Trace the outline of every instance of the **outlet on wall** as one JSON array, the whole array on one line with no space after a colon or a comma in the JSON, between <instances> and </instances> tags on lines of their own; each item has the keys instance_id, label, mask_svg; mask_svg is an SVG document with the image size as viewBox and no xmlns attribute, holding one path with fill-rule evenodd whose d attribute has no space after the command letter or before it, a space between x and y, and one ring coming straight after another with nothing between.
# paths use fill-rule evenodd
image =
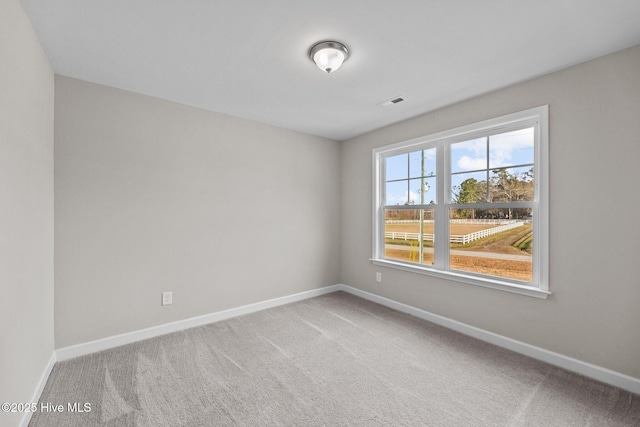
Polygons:
<instances>
[{"instance_id":1,"label":"outlet on wall","mask_svg":"<svg viewBox=\"0 0 640 427\"><path fill-rule=\"evenodd\" d=\"M172 304L172 292L163 292L162 295L162 303L161 303L163 306Z\"/></svg>"},{"instance_id":2,"label":"outlet on wall","mask_svg":"<svg viewBox=\"0 0 640 427\"><path fill-rule=\"evenodd\" d=\"M382 281L382 273L380 272L376 272L376 281L381 283Z\"/></svg>"}]
</instances>

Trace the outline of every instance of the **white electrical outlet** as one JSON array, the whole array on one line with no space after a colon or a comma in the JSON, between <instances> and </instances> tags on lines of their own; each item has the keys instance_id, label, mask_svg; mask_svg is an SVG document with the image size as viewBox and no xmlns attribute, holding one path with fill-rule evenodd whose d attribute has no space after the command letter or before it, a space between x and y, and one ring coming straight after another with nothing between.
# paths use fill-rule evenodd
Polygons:
<instances>
[{"instance_id":1,"label":"white electrical outlet","mask_svg":"<svg viewBox=\"0 0 640 427\"><path fill-rule=\"evenodd\" d=\"M378 272L376 272L376 281L381 283L382 281L382 273Z\"/></svg>"},{"instance_id":2,"label":"white electrical outlet","mask_svg":"<svg viewBox=\"0 0 640 427\"><path fill-rule=\"evenodd\" d=\"M162 304L163 306L172 304L172 292L163 292L162 295Z\"/></svg>"}]
</instances>

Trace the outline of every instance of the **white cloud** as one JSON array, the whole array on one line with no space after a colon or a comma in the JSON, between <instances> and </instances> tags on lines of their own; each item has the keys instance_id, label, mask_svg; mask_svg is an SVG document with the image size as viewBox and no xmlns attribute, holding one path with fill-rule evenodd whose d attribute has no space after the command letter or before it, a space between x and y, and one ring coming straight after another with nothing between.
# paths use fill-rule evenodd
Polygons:
<instances>
[{"instance_id":1,"label":"white cloud","mask_svg":"<svg viewBox=\"0 0 640 427\"><path fill-rule=\"evenodd\" d=\"M387 193L386 198L386 205L405 205L409 201L413 203L419 203L419 196L416 192L410 191L405 193L401 196L395 196L397 195Z\"/></svg>"},{"instance_id":2,"label":"white cloud","mask_svg":"<svg viewBox=\"0 0 640 427\"><path fill-rule=\"evenodd\" d=\"M495 135L489 136L489 145L490 167L507 167L515 164L532 163L533 161L532 155L534 143L534 128L527 128ZM459 169L464 170L477 170L487 168L486 161L487 149L486 140L484 137L453 144L451 147L453 151L461 151L465 154L458 159L456 163Z\"/></svg>"},{"instance_id":3,"label":"white cloud","mask_svg":"<svg viewBox=\"0 0 640 427\"><path fill-rule=\"evenodd\" d=\"M456 143L451 146L452 150L463 150L473 152L476 156L481 155L486 152L486 141L484 137L482 138L474 139Z\"/></svg>"},{"instance_id":4,"label":"white cloud","mask_svg":"<svg viewBox=\"0 0 640 427\"><path fill-rule=\"evenodd\" d=\"M533 128L529 128L492 136L490 138L490 159L491 167L502 167L514 165L513 156L514 152L521 150L533 149L534 145L534 137ZM518 159L515 163L522 163L524 159ZM523 162L529 162L528 159ZM530 159L531 163L534 160Z\"/></svg>"},{"instance_id":5,"label":"white cloud","mask_svg":"<svg viewBox=\"0 0 640 427\"><path fill-rule=\"evenodd\" d=\"M468 156L462 156L457 163L458 168L462 170L473 170L486 169L487 165L486 164L486 158L478 158L474 159Z\"/></svg>"},{"instance_id":6,"label":"white cloud","mask_svg":"<svg viewBox=\"0 0 640 427\"><path fill-rule=\"evenodd\" d=\"M408 194L408 199L411 203L415 203L414 204L418 202L419 198L418 194L412 191L409 191Z\"/></svg>"}]
</instances>

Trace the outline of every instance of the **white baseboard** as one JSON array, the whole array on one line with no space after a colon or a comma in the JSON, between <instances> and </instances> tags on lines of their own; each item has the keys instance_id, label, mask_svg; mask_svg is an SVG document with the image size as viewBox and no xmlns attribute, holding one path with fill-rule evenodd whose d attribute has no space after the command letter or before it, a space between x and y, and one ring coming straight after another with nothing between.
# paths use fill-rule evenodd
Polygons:
<instances>
[{"instance_id":1,"label":"white baseboard","mask_svg":"<svg viewBox=\"0 0 640 427\"><path fill-rule=\"evenodd\" d=\"M29 402L36 403L38 402L51 373L56 362L56 354L54 350L43 372L32 397ZM25 412L20 422L19 427L27 427L31 419L33 412Z\"/></svg>"},{"instance_id":2,"label":"white baseboard","mask_svg":"<svg viewBox=\"0 0 640 427\"><path fill-rule=\"evenodd\" d=\"M371 293L345 285L341 284L338 289L362 298L417 317L481 340L565 369L597 380L640 395L640 379L585 362L547 350L475 327L402 303Z\"/></svg>"},{"instance_id":3,"label":"white baseboard","mask_svg":"<svg viewBox=\"0 0 640 427\"><path fill-rule=\"evenodd\" d=\"M340 284L324 287L243 306L209 314L169 323L153 327L104 338L80 344L62 348L56 350L56 357L58 361L62 361L123 345L166 334L224 320L246 314L330 293L340 290Z\"/></svg>"},{"instance_id":4,"label":"white baseboard","mask_svg":"<svg viewBox=\"0 0 640 427\"><path fill-rule=\"evenodd\" d=\"M478 328L396 301L343 284L335 285L303 292L192 318L101 339L63 348L57 349L52 357L36 394L39 397L55 361L62 361L150 338L235 317L294 302L338 291L343 291L402 312L406 313L487 342L597 380L640 395L640 379L585 362ZM27 422L20 424L26 426Z\"/></svg>"}]
</instances>

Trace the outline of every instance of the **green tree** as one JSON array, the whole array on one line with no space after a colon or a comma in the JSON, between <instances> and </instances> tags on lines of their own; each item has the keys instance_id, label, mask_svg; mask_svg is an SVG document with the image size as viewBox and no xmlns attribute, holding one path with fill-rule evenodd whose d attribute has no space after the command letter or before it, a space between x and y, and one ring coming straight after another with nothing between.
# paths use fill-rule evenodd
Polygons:
<instances>
[{"instance_id":1,"label":"green tree","mask_svg":"<svg viewBox=\"0 0 640 427\"><path fill-rule=\"evenodd\" d=\"M486 201L486 181L478 181L474 178L469 178L453 188L453 198L455 203L462 204L476 203L479 202ZM465 218L476 219L476 209L458 209L455 214L460 218Z\"/></svg>"},{"instance_id":2,"label":"green tree","mask_svg":"<svg viewBox=\"0 0 640 427\"><path fill-rule=\"evenodd\" d=\"M486 197L486 182L482 181L478 181L474 178L469 178L461 183L459 186L455 186L453 190L454 192L454 199L456 203L461 204L474 203L484 201Z\"/></svg>"}]
</instances>

